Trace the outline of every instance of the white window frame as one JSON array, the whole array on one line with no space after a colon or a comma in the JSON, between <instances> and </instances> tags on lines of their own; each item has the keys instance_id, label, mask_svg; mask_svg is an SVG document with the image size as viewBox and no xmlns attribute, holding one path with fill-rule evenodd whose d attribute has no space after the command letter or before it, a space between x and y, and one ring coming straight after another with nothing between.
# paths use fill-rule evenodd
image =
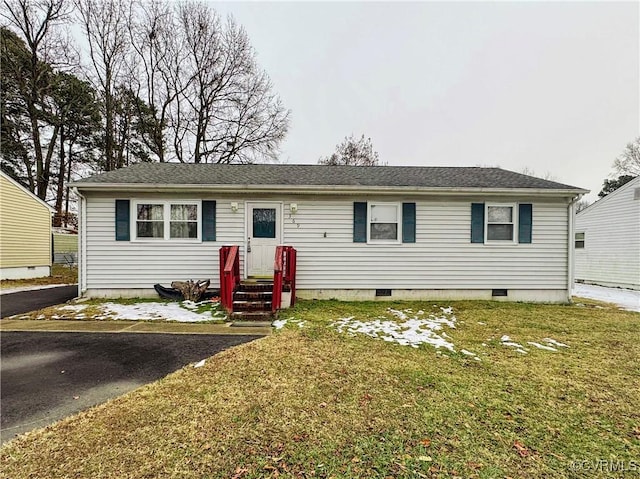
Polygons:
<instances>
[{"instance_id":1,"label":"white window frame","mask_svg":"<svg viewBox=\"0 0 640 479\"><path fill-rule=\"evenodd\" d=\"M518 244L518 226L519 222L518 213L518 205L514 203L485 203L484 226L484 236L485 244L497 244L501 245L512 244ZM488 238L489 224L509 224L507 223L489 223L489 207L510 207L512 210L512 220L511 224L513 225L512 236L512 240L497 240Z\"/></svg>"},{"instance_id":2,"label":"white window frame","mask_svg":"<svg viewBox=\"0 0 640 479\"><path fill-rule=\"evenodd\" d=\"M402 244L402 203L398 202L373 202L367 201L367 243L378 244ZM394 206L396 209L397 231L397 237L395 240L387 239L372 239L371 236L372 215L371 210L373 206Z\"/></svg>"},{"instance_id":3,"label":"white window frame","mask_svg":"<svg viewBox=\"0 0 640 479\"><path fill-rule=\"evenodd\" d=\"M574 234L574 249L585 249L586 243L586 232L584 231L576 231ZM577 244L579 241L582 242L582 246L578 248ZM578 239L578 235L582 234L582 239Z\"/></svg>"},{"instance_id":4,"label":"white window frame","mask_svg":"<svg viewBox=\"0 0 640 479\"><path fill-rule=\"evenodd\" d=\"M131 201L130 224L130 236L134 242L160 242L183 243L198 243L202 242L202 200L187 200L175 199L169 200L148 198L150 199L135 199ZM197 238L170 238L170 221L171 205L197 205ZM163 228L164 236L161 238L137 237L137 205L152 204L163 205Z\"/></svg>"}]
</instances>

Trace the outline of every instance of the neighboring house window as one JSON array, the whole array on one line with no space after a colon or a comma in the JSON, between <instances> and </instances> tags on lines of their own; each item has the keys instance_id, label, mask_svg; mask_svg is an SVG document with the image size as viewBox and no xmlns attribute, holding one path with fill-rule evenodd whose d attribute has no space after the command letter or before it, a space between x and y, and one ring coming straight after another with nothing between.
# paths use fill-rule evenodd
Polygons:
<instances>
[{"instance_id":1,"label":"neighboring house window","mask_svg":"<svg viewBox=\"0 0 640 479\"><path fill-rule=\"evenodd\" d=\"M583 232L576 232L575 235L575 248L578 249L584 249L585 245L585 233Z\"/></svg>"},{"instance_id":2,"label":"neighboring house window","mask_svg":"<svg viewBox=\"0 0 640 479\"><path fill-rule=\"evenodd\" d=\"M492 205L488 204L486 207L486 241L514 241L514 231L516 222L514 205Z\"/></svg>"},{"instance_id":3,"label":"neighboring house window","mask_svg":"<svg viewBox=\"0 0 640 479\"><path fill-rule=\"evenodd\" d=\"M398 203L369 203L368 222L368 240L371 242L399 242L401 231L401 205Z\"/></svg>"},{"instance_id":4,"label":"neighboring house window","mask_svg":"<svg viewBox=\"0 0 640 479\"><path fill-rule=\"evenodd\" d=\"M192 240L199 240L200 204L196 201L154 201L144 202L134 202L136 239Z\"/></svg>"}]
</instances>

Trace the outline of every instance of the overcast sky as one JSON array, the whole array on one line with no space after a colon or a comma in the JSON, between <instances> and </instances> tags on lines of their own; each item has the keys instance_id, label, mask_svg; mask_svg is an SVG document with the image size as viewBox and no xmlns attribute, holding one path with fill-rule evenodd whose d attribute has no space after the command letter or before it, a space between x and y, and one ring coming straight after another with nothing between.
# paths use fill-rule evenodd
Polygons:
<instances>
[{"instance_id":1,"label":"overcast sky","mask_svg":"<svg viewBox=\"0 0 640 479\"><path fill-rule=\"evenodd\" d=\"M551 175L557 181L592 190L589 200L594 200L605 178L612 174L612 162L632 139L640 135L640 3L542 2L400 3L361 2L213 3L220 14L232 14L246 29L261 65L269 74L277 91L291 112L291 128L282 148L281 160L290 163L316 163L319 157L330 154L346 135L369 136L382 161L394 165L455 166L497 166L515 171L532 170L539 176Z\"/></svg>"}]
</instances>

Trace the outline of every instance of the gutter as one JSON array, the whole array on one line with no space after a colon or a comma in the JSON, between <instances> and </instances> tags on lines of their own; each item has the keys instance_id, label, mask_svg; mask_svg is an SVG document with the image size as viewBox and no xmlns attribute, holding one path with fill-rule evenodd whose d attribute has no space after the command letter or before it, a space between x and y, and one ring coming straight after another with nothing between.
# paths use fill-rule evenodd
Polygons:
<instances>
[{"instance_id":1,"label":"gutter","mask_svg":"<svg viewBox=\"0 0 640 479\"><path fill-rule=\"evenodd\" d=\"M106 183L74 182L70 186L87 191L124 191L147 192L182 192L186 191L215 193L264 193L295 194L340 195L365 194L392 195L405 194L418 194L427 195L432 194L442 196L466 194L492 194L504 196L520 196L527 195L551 197L573 197L585 194L590 191L581 189L554 189L524 188L444 187L387 186L337 185L256 185L242 184L234 185L176 184L132 183L128 184L118 183Z\"/></svg>"},{"instance_id":2,"label":"gutter","mask_svg":"<svg viewBox=\"0 0 640 479\"><path fill-rule=\"evenodd\" d=\"M567 209L568 221L568 244L567 242L568 252L567 275L568 301L570 304L572 295L571 294L574 282L575 249L575 205L582 198L583 194L579 194L569 201Z\"/></svg>"},{"instance_id":3,"label":"gutter","mask_svg":"<svg viewBox=\"0 0 640 479\"><path fill-rule=\"evenodd\" d=\"M86 212L86 199L79 191L77 187L73 186L72 189L75 194L77 194L80 200L79 209L79 227L78 236L79 234L78 242L79 252L78 259L79 263L78 272L78 296L81 297L86 290Z\"/></svg>"}]
</instances>

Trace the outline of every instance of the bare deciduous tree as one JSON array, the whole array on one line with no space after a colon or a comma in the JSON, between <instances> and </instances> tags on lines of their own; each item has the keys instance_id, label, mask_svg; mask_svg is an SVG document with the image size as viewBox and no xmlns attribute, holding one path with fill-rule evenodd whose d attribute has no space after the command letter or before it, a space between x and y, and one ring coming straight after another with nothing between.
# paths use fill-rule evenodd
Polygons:
<instances>
[{"instance_id":1,"label":"bare deciduous tree","mask_svg":"<svg viewBox=\"0 0 640 479\"><path fill-rule=\"evenodd\" d=\"M116 103L115 94L117 86L121 84L130 71L129 59L130 47L129 25L131 22L132 0L111 0L107 2L96 0L75 0L79 13L79 17L89 48L89 54L93 72L92 77L95 87L103 97L103 115L105 120L104 157L103 170L109 171L119 167L116 152L116 138L114 117L116 113Z\"/></svg>"},{"instance_id":2,"label":"bare deciduous tree","mask_svg":"<svg viewBox=\"0 0 640 479\"><path fill-rule=\"evenodd\" d=\"M179 6L178 12L179 22L188 52L181 78L184 92L180 97L173 115L174 139L177 157L182 161L192 156L194 162L228 163L233 162L250 163L262 157L275 159L278 145L288 131L289 113L274 93L268 76L256 65L255 56L245 31L230 18L223 23L215 11L202 3L184 3ZM185 156L185 148L189 148L189 154Z\"/></svg>"},{"instance_id":3,"label":"bare deciduous tree","mask_svg":"<svg viewBox=\"0 0 640 479\"><path fill-rule=\"evenodd\" d=\"M45 199L49 183L52 158L60 125L54 124L48 142L42 132L43 128L52 124L48 110L47 99L51 93L53 72L51 67L63 54L65 43L58 31L59 27L65 22L71 12L69 3L62 0L5 0L2 15L25 43L28 56L27 61L1 65L3 69L14 69L17 89L25 105L30 125L30 137L35 166L35 180L29 162L25 162L30 184L34 186L35 193L41 198Z\"/></svg>"},{"instance_id":4,"label":"bare deciduous tree","mask_svg":"<svg viewBox=\"0 0 640 479\"><path fill-rule=\"evenodd\" d=\"M132 78L132 90L152 108L153 121L148 125L149 133L145 138L146 145L158 158L160 162L164 162L168 155L165 131L170 122L172 109L177 103L178 97L190 83L190 79L182 79L182 64L186 55L182 35L178 34L179 30L172 6L163 0L138 1L130 28L131 42L136 55L136 74Z\"/></svg>"},{"instance_id":5,"label":"bare deciduous tree","mask_svg":"<svg viewBox=\"0 0 640 479\"><path fill-rule=\"evenodd\" d=\"M638 137L632 142L627 144L623 152L614 162L614 167L619 175L623 175L640 176L640 137Z\"/></svg>"},{"instance_id":6,"label":"bare deciduous tree","mask_svg":"<svg viewBox=\"0 0 640 479\"><path fill-rule=\"evenodd\" d=\"M318 162L320 164L335 166L340 165L365 166L380 166L378 153L373 150L371 139L362 135L360 139L356 139L354 135L348 137L345 137L344 141L336 146L336 151L328 157L320 158Z\"/></svg>"}]
</instances>

